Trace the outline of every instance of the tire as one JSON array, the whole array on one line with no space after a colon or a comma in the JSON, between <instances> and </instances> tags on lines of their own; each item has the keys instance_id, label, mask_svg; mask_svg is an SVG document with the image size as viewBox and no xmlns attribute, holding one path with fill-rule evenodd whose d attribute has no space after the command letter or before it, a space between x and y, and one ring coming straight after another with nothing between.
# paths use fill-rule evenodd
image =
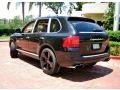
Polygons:
<instances>
[{"instance_id":1,"label":"tire","mask_svg":"<svg viewBox=\"0 0 120 90\"><path fill-rule=\"evenodd\" d=\"M11 58L17 58L18 56L18 51L16 50L16 46L13 41L12 43L11 41L10 48L10 54Z\"/></svg>"},{"instance_id":2,"label":"tire","mask_svg":"<svg viewBox=\"0 0 120 90\"><path fill-rule=\"evenodd\" d=\"M60 66L59 66L56 58L55 55L51 49L47 48L43 49L43 50L40 56L40 62L41 66L40 64L42 71L43 69L43 72L49 75L52 75L58 73L59 69L60 71Z\"/></svg>"},{"instance_id":3,"label":"tire","mask_svg":"<svg viewBox=\"0 0 120 90\"><path fill-rule=\"evenodd\" d=\"M85 67L89 67L89 68L94 66L97 62L93 63L92 63L85 65Z\"/></svg>"}]
</instances>

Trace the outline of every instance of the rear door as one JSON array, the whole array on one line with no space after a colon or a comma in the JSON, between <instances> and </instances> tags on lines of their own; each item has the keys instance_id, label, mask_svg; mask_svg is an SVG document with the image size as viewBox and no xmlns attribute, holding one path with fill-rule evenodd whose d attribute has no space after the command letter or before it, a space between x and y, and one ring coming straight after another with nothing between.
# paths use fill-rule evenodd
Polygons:
<instances>
[{"instance_id":1,"label":"rear door","mask_svg":"<svg viewBox=\"0 0 120 90\"><path fill-rule=\"evenodd\" d=\"M30 37L29 40L29 52L37 54L38 51L41 43L42 43L45 38L46 37L44 37L48 30L48 27L49 19L41 19L37 20L35 27L33 31L29 36Z\"/></svg>"},{"instance_id":2,"label":"rear door","mask_svg":"<svg viewBox=\"0 0 120 90\"><path fill-rule=\"evenodd\" d=\"M80 37L80 51L81 55L88 55L95 54L104 53L106 48L108 44L108 37L107 33L103 30L104 29L95 23L86 21L71 21L71 25L72 24L74 28L77 32Z\"/></svg>"}]
</instances>

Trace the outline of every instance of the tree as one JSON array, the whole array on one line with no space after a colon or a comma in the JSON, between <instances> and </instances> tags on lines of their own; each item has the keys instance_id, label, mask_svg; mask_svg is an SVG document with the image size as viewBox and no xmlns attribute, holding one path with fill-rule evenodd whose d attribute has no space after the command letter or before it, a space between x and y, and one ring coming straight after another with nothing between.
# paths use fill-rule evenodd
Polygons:
<instances>
[{"instance_id":1,"label":"tree","mask_svg":"<svg viewBox=\"0 0 120 90\"><path fill-rule=\"evenodd\" d=\"M9 20L8 26L9 24L9 29L16 29L22 27L23 27L23 25L22 21L19 16L15 16L13 19ZM27 23L29 22L34 18L32 17L34 16L30 15L25 17L25 21L23 22Z\"/></svg>"},{"instance_id":2,"label":"tree","mask_svg":"<svg viewBox=\"0 0 120 90\"><path fill-rule=\"evenodd\" d=\"M75 7L75 10L79 11L83 10L82 9L83 4L90 3L95 3L93 2L76 2L76 6L78 7Z\"/></svg>"},{"instance_id":3,"label":"tree","mask_svg":"<svg viewBox=\"0 0 120 90\"><path fill-rule=\"evenodd\" d=\"M105 14L104 16L103 25L106 30L112 30L113 29L113 25L114 17L113 18L114 14L115 4L116 3L110 2L108 6L108 10Z\"/></svg>"},{"instance_id":4,"label":"tree","mask_svg":"<svg viewBox=\"0 0 120 90\"><path fill-rule=\"evenodd\" d=\"M22 6L22 11L23 23L24 23L25 11L25 2L21 2Z\"/></svg>"},{"instance_id":5,"label":"tree","mask_svg":"<svg viewBox=\"0 0 120 90\"><path fill-rule=\"evenodd\" d=\"M69 2L70 7L69 8L67 14L70 15L72 14L72 10L75 9L75 5L74 4L76 3L72 2Z\"/></svg>"},{"instance_id":6,"label":"tree","mask_svg":"<svg viewBox=\"0 0 120 90\"><path fill-rule=\"evenodd\" d=\"M18 3L19 6L21 3L22 7L22 12L23 24L24 24L25 11L25 2L17 2L16 5ZM11 2L8 2L7 7L8 11L9 10Z\"/></svg>"},{"instance_id":7,"label":"tree","mask_svg":"<svg viewBox=\"0 0 120 90\"><path fill-rule=\"evenodd\" d=\"M31 10L33 5L34 4L38 6L39 8L39 17L41 17L41 11L43 4L43 2L30 2L29 6L29 10Z\"/></svg>"},{"instance_id":8,"label":"tree","mask_svg":"<svg viewBox=\"0 0 120 90\"><path fill-rule=\"evenodd\" d=\"M56 14L60 13L59 12L59 10L61 15L62 11L62 7L64 4L64 2L45 2L44 4L49 8L53 10L55 13Z\"/></svg>"},{"instance_id":9,"label":"tree","mask_svg":"<svg viewBox=\"0 0 120 90\"><path fill-rule=\"evenodd\" d=\"M87 2L69 2L70 8L69 6L68 14L70 15L71 14L73 9L75 9L77 11L81 11L82 9L82 5L86 3L89 3Z\"/></svg>"},{"instance_id":10,"label":"tree","mask_svg":"<svg viewBox=\"0 0 120 90\"><path fill-rule=\"evenodd\" d=\"M9 28L12 29L16 29L22 27L23 23L22 25L22 21L19 16L15 16L12 20L9 21Z\"/></svg>"},{"instance_id":11,"label":"tree","mask_svg":"<svg viewBox=\"0 0 120 90\"><path fill-rule=\"evenodd\" d=\"M30 22L33 18L33 16L31 15L27 16L25 18L25 23L26 23Z\"/></svg>"},{"instance_id":12,"label":"tree","mask_svg":"<svg viewBox=\"0 0 120 90\"><path fill-rule=\"evenodd\" d=\"M82 10L82 5L86 3L84 2L76 2L77 7L75 7L75 10L80 11Z\"/></svg>"},{"instance_id":13,"label":"tree","mask_svg":"<svg viewBox=\"0 0 120 90\"><path fill-rule=\"evenodd\" d=\"M8 21L7 19L3 18L4 19L0 19L0 29L5 29L9 28Z\"/></svg>"}]
</instances>

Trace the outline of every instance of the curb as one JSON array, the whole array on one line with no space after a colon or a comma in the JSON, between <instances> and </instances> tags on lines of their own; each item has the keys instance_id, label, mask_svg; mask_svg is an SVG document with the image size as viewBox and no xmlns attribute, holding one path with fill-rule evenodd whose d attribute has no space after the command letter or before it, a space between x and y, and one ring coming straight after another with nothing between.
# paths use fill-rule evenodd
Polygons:
<instances>
[{"instance_id":1,"label":"curb","mask_svg":"<svg viewBox=\"0 0 120 90\"><path fill-rule=\"evenodd\" d=\"M116 60L120 60L120 56L114 56L110 55L110 58Z\"/></svg>"}]
</instances>

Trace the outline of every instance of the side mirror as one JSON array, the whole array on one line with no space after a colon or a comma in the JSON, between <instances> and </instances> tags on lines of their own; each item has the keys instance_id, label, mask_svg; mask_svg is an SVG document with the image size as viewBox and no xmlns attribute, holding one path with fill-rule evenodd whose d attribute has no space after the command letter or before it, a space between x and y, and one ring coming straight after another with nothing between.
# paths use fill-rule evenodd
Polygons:
<instances>
[{"instance_id":1,"label":"side mirror","mask_svg":"<svg viewBox=\"0 0 120 90\"><path fill-rule=\"evenodd\" d=\"M16 33L21 33L22 32L20 28L18 28L17 30L16 28Z\"/></svg>"}]
</instances>

